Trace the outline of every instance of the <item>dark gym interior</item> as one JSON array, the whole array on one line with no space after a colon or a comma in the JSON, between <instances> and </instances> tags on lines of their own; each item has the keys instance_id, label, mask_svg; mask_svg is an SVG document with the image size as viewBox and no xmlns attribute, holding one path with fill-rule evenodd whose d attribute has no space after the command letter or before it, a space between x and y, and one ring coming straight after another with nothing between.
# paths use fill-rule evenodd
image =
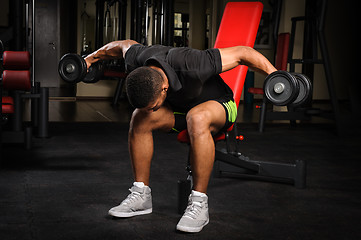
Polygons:
<instances>
[{"instance_id":1,"label":"dark gym interior","mask_svg":"<svg viewBox=\"0 0 361 240\"><path fill-rule=\"evenodd\" d=\"M84 56L112 41L131 38L144 45L160 44L170 46L203 49L213 48L227 3L244 1L210 0L1 0L0 5L0 97L1 101L0 148L0 239L292 239L361 239L361 139L361 111L360 78L357 72L358 55L357 14L355 6L349 2L332 0L262 0L263 10L254 47L276 65L285 71L301 73L308 77L312 90L301 90L308 95L306 103L275 104L268 99L264 76L248 70L239 104L236 124L230 138L242 135L244 139L232 142L231 147L237 149L240 161L251 159L258 163L279 163L286 168L274 167L275 174L288 175L298 161L305 163L300 182L296 176L286 180L279 177L255 176L231 164L216 161L215 168L208 187L210 223L198 234L179 233L175 227L181 215L179 211L179 182L187 177L186 171L189 146L178 141L176 133L154 132L154 154L151 169L151 181L153 204L153 214L123 219L113 218L107 214L109 209L122 201L134 180L128 150L128 129L133 109L128 102L123 84L126 75L123 60L109 61L101 67L101 73L79 81L66 81L58 74L59 61L67 52ZM228 142L219 141L216 146L219 155L228 150Z\"/></svg>"}]
</instances>

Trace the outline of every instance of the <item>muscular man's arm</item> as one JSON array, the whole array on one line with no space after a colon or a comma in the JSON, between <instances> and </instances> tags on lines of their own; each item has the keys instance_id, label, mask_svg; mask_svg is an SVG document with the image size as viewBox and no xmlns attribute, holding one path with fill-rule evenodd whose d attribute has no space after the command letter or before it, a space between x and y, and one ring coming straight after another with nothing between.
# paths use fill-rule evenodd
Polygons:
<instances>
[{"instance_id":1,"label":"muscular man's arm","mask_svg":"<svg viewBox=\"0 0 361 240\"><path fill-rule=\"evenodd\" d=\"M239 65L245 65L257 72L264 73L262 74L268 75L273 72L278 70L268 61L269 60L257 51L250 47L242 46L234 46L236 47L224 48L219 49L221 55L222 63L222 73L229 70Z\"/></svg>"},{"instance_id":2,"label":"muscular man's arm","mask_svg":"<svg viewBox=\"0 0 361 240\"><path fill-rule=\"evenodd\" d=\"M89 69L90 65L100 60L123 58L124 58L127 51L133 44L139 44L135 41L131 40L124 40L120 41L114 41L109 43L105 45L99 49L88 55L85 59L85 60Z\"/></svg>"}]
</instances>

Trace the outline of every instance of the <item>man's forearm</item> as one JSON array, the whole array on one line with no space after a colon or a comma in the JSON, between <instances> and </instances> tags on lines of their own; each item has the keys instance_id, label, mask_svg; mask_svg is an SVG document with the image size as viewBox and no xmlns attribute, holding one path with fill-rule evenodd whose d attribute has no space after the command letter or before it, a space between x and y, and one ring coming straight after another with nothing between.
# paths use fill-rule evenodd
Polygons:
<instances>
[{"instance_id":1,"label":"man's forearm","mask_svg":"<svg viewBox=\"0 0 361 240\"><path fill-rule=\"evenodd\" d=\"M115 59L125 58L124 57L126 52L132 44L137 44L137 42L132 40L123 40L121 41L114 41L107 44L92 53L88 55L85 59L88 65L88 67L92 64L100 60Z\"/></svg>"},{"instance_id":2,"label":"man's forearm","mask_svg":"<svg viewBox=\"0 0 361 240\"><path fill-rule=\"evenodd\" d=\"M118 58L122 58L123 56L122 50L120 46L122 42L118 41L114 41L116 42L111 42L107 44L90 54L85 58L90 64L92 64L100 60L113 59Z\"/></svg>"},{"instance_id":3,"label":"man's forearm","mask_svg":"<svg viewBox=\"0 0 361 240\"><path fill-rule=\"evenodd\" d=\"M249 53L245 54L244 54L242 59L240 60L240 64L248 66L248 67L257 72L261 73L265 75L268 75L273 72L277 70L268 60L266 57L265 57L260 53L252 48L247 48L245 51Z\"/></svg>"},{"instance_id":4,"label":"man's forearm","mask_svg":"<svg viewBox=\"0 0 361 240\"><path fill-rule=\"evenodd\" d=\"M249 67L253 70L267 75L277 70L264 56L252 48L244 46L236 46L227 48L219 49L220 51L222 62L222 72L230 70L239 65L245 65Z\"/></svg>"}]
</instances>

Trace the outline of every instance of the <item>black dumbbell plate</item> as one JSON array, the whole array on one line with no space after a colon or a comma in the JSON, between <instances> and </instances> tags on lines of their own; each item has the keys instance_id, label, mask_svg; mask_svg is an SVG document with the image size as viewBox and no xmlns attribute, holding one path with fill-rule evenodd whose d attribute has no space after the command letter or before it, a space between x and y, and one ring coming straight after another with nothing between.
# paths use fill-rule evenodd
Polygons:
<instances>
[{"instance_id":1,"label":"black dumbbell plate","mask_svg":"<svg viewBox=\"0 0 361 240\"><path fill-rule=\"evenodd\" d=\"M280 106L284 106L289 104L293 102L297 98L299 91L299 85L297 79L289 73L285 71L278 71L269 75L266 80L264 84L264 92L267 99L275 105ZM275 91L278 86L282 86L281 90Z\"/></svg>"},{"instance_id":2,"label":"black dumbbell plate","mask_svg":"<svg viewBox=\"0 0 361 240\"><path fill-rule=\"evenodd\" d=\"M70 53L68 53L63 56L60 61L59 64L58 68L59 74L63 80L69 83L77 83L81 81L85 76L87 72L87 68L86 63L82 57L76 54Z\"/></svg>"},{"instance_id":3,"label":"black dumbbell plate","mask_svg":"<svg viewBox=\"0 0 361 240\"><path fill-rule=\"evenodd\" d=\"M310 80L309 79L309 78L302 74L298 73L292 73L295 77L299 83L299 87L300 87L299 93L296 99L291 105L294 107L299 107L307 103L311 99L312 91L312 85Z\"/></svg>"}]
</instances>

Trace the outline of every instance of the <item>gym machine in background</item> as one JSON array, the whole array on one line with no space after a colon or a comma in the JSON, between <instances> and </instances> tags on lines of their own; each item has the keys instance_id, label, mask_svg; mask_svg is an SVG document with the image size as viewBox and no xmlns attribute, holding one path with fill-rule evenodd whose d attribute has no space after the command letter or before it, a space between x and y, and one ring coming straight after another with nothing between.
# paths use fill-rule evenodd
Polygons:
<instances>
[{"instance_id":1,"label":"gym machine in background","mask_svg":"<svg viewBox=\"0 0 361 240\"><path fill-rule=\"evenodd\" d=\"M130 22L130 39L134 40L144 45L155 44L159 44L173 46L174 42L174 0L131 0L130 13L131 11ZM101 79L114 79L118 81L113 100L113 105L117 104L120 97L126 75L123 60L114 60L106 61L92 65L89 72L84 71L84 63L81 58L91 53L92 50L86 51L84 47L87 43L83 41L83 46L81 56L71 53L65 54L61 59L58 66L59 74L64 81L68 83L75 84L79 82L89 83L93 83L97 82ZM95 38L95 44L93 50L98 49L111 41L122 40L126 39L126 22L128 5L126 0L96 0ZM81 16L82 20L83 35L85 34L85 26L87 18L86 5ZM83 36L84 41L87 36Z\"/></svg>"},{"instance_id":2,"label":"gym machine in background","mask_svg":"<svg viewBox=\"0 0 361 240\"><path fill-rule=\"evenodd\" d=\"M284 53L288 52L288 56L276 56L280 58L286 57L290 68L289 71L294 73L296 64L302 64L302 72L309 77L308 82L310 82L312 87L314 79L314 64L323 64L326 77L326 81L332 109L331 111L311 107L311 101L306 101L310 104L305 104L301 105L297 104L272 104L279 106L287 106L288 110L287 112L270 111L267 108L268 99L264 96L261 110L259 124L259 131L263 133L265 120L290 120L292 125L296 125L296 120L308 120L312 117L319 117L334 120L338 133L341 133L340 111L338 100L336 94L333 76L331 71L330 62L324 31L324 26L327 4L327 0L306 0L306 11L305 16L292 18L292 26L289 43L287 41L287 49ZM297 59L293 58L293 52L295 40L295 36L297 23L303 21L304 23L304 33L303 56L301 59ZM320 47L321 59L318 56L318 46ZM301 84L302 88L308 88L308 84ZM257 93L263 94L263 91L258 91ZM310 97L312 99L312 92Z\"/></svg>"},{"instance_id":3,"label":"gym machine in background","mask_svg":"<svg viewBox=\"0 0 361 240\"><path fill-rule=\"evenodd\" d=\"M0 136L1 134L0 146L4 143L23 143L27 149L31 149L33 136L41 138L45 138L49 137L48 130L49 90L47 87L43 87L39 80L35 76L35 66L37 63L35 60L34 42L35 36L35 0L29 1L15 0L10 2L10 12L13 17L11 17L12 21L8 27L9 31L5 31L0 34L1 41L0 58L1 56L0 67L0 106L1 110L0 125ZM30 121L25 121L23 117L25 100L31 103ZM22 23L25 19L25 29Z\"/></svg>"},{"instance_id":4,"label":"gym machine in background","mask_svg":"<svg viewBox=\"0 0 361 240\"><path fill-rule=\"evenodd\" d=\"M31 81L31 66L30 53L27 51L5 51L1 41L0 42L1 49L0 53L1 59L0 65L1 69L0 80L0 106L1 110L0 125L1 129L0 130L1 137L0 146L3 143L24 143L26 149L30 149L32 145L33 128L37 129L36 137L44 138L48 137L48 107L49 95L48 88L40 87L40 83ZM23 119L23 112L24 99L30 99L32 110L30 123L26 123Z\"/></svg>"},{"instance_id":5,"label":"gym machine in background","mask_svg":"<svg viewBox=\"0 0 361 240\"><path fill-rule=\"evenodd\" d=\"M327 0L320 0L314 1L306 0L306 12L304 17L298 17L292 18L292 26L290 44L290 49L288 57L288 61L290 65L290 71L295 71L295 64L302 64L302 72L309 76L313 83L314 69L314 64L323 64L329 94L332 107L332 112L327 111L323 111L320 109L309 109L305 112L310 115L323 117L335 120L337 129L340 133L340 112L339 105L335 89L334 81L331 69L329 55L324 31L324 27L327 3ZM298 21L304 21L304 34L303 59L295 59L292 57L295 38L296 26ZM321 59L318 58L318 46L320 47L321 55Z\"/></svg>"},{"instance_id":6,"label":"gym machine in background","mask_svg":"<svg viewBox=\"0 0 361 240\"><path fill-rule=\"evenodd\" d=\"M170 46L173 46L174 42L174 0L153 0L153 27L153 31L152 44L158 44Z\"/></svg>"},{"instance_id":7,"label":"gym machine in background","mask_svg":"<svg viewBox=\"0 0 361 240\"><path fill-rule=\"evenodd\" d=\"M101 47L107 43L114 40L125 39L126 29L126 22L127 4L127 0L96 0L95 40L95 50Z\"/></svg>"},{"instance_id":8,"label":"gym machine in background","mask_svg":"<svg viewBox=\"0 0 361 240\"><path fill-rule=\"evenodd\" d=\"M174 27L174 0L131 0L130 33L130 39L134 40L142 44L147 45L151 42L152 44L173 45ZM126 26L127 2L126 0L96 0L96 26L95 49L99 48L111 41L118 40L124 40L126 37ZM153 32L149 32L151 28Z\"/></svg>"}]
</instances>

